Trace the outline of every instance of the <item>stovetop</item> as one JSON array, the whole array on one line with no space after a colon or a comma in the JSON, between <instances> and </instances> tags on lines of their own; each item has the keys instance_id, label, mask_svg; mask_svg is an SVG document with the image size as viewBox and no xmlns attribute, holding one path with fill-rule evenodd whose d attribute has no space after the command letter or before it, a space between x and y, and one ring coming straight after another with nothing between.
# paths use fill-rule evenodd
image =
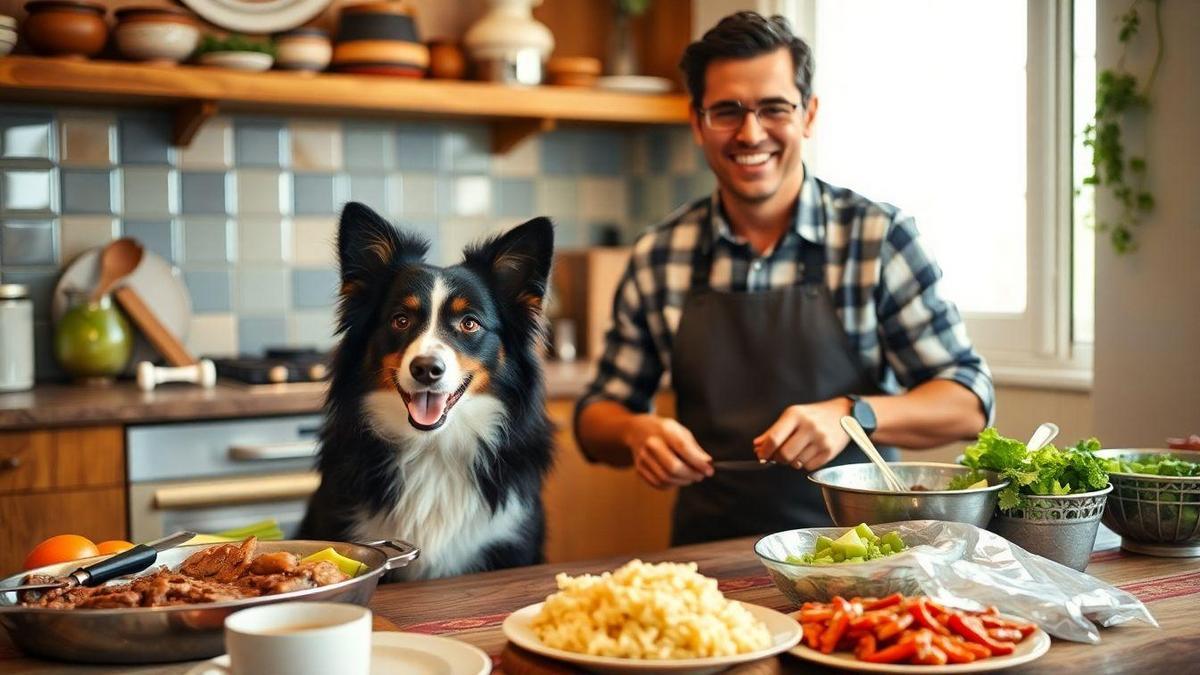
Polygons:
<instances>
[{"instance_id":1,"label":"stovetop","mask_svg":"<svg viewBox=\"0 0 1200 675\"><path fill-rule=\"evenodd\" d=\"M241 355L234 357L212 357L219 378L226 378L249 384L275 384L301 382L317 382L325 380L328 375L328 365L330 353L308 348L267 348L263 356Z\"/></svg>"}]
</instances>

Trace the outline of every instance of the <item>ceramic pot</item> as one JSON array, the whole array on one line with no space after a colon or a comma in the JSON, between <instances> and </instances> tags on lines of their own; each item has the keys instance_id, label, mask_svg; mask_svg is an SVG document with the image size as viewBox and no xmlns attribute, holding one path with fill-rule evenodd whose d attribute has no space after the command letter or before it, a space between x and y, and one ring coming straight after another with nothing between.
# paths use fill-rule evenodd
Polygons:
<instances>
[{"instance_id":1,"label":"ceramic pot","mask_svg":"<svg viewBox=\"0 0 1200 675\"><path fill-rule=\"evenodd\" d=\"M4 15L0 15L0 57L4 56L11 52L14 47L17 40L17 23L15 18Z\"/></svg>"},{"instance_id":2,"label":"ceramic pot","mask_svg":"<svg viewBox=\"0 0 1200 675\"><path fill-rule=\"evenodd\" d=\"M198 24L191 14L184 10L166 7L129 7L116 11L118 24L113 33L118 49L128 59L166 65L173 65L187 58L195 49L200 37Z\"/></svg>"},{"instance_id":3,"label":"ceramic pot","mask_svg":"<svg viewBox=\"0 0 1200 675\"><path fill-rule=\"evenodd\" d=\"M274 59L270 54L252 51L218 51L205 53L199 56L199 63L203 65L250 72L261 72L271 69Z\"/></svg>"},{"instance_id":4,"label":"ceramic pot","mask_svg":"<svg viewBox=\"0 0 1200 675\"><path fill-rule=\"evenodd\" d=\"M97 54L104 48L108 34L108 29L104 19L106 9L104 5L86 0L35 0L26 4L25 8L29 15L24 21L23 32L27 42L36 53L53 56L64 56L76 58L87 58Z\"/></svg>"},{"instance_id":5,"label":"ceramic pot","mask_svg":"<svg viewBox=\"0 0 1200 675\"><path fill-rule=\"evenodd\" d=\"M574 56L575 57L557 56L551 58L547 64L547 72L551 84L562 86L587 87L594 87L601 72L602 66L600 60L592 57Z\"/></svg>"},{"instance_id":6,"label":"ceramic pot","mask_svg":"<svg viewBox=\"0 0 1200 675\"><path fill-rule=\"evenodd\" d=\"M542 80L542 65L554 48L554 38L548 28L533 18L532 9L541 0L490 0L491 8L481 19L470 27L464 38L464 44L476 68L476 75L481 79L517 84L539 84Z\"/></svg>"},{"instance_id":7,"label":"ceramic pot","mask_svg":"<svg viewBox=\"0 0 1200 675\"><path fill-rule=\"evenodd\" d=\"M430 58L429 77L436 79L463 79L466 72L466 58L462 50L456 42L449 40L434 40L429 43Z\"/></svg>"},{"instance_id":8,"label":"ceramic pot","mask_svg":"<svg viewBox=\"0 0 1200 675\"><path fill-rule=\"evenodd\" d=\"M423 77L430 60L429 49L420 42L413 11L405 2L386 1L350 5L342 9L337 39L332 58L332 68L337 71L410 77Z\"/></svg>"},{"instance_id":9,"label":"ceramic pot","mask_svg":"<svg viewBox=\"0 0 1200 675\"><path fill-rule=\"evenodd\" d=\"M105 295L96 303L89 302L86 294L78 293L72 299L74 305L64 313L57 325L54 344L55 354L64 371L76 378L86 380L99 379L111 379L123 371L130 358L133 340L130 326L119 310L112 303L109 295Z\"/></svg>"},{"instance_id":10,"label":"ceramic pot","mask_svg":"<svg viewBox=\"0 0 1200 675\"><path fill-rule=\"evenodd\" d=\"M305 27L279 34L275 38L277 53L275 64L278 68L303 72L322 72L330 63L332 55L332 46L326 32L317 28Z\"/></svg>"}]
</instances>

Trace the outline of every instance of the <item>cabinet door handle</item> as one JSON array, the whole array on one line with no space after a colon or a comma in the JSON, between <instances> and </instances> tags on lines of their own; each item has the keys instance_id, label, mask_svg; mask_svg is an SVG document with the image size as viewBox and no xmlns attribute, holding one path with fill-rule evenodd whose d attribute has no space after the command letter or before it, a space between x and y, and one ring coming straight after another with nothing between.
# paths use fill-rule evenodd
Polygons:
<instances>
[{"instance_id":1,"label":"cabinet door handle","mask_svg":"<svg viewBox=\"0 0 1200 675\"><path fill-rule=\"evenodd\" d=\"M316 455L318 448L316 441L306 441L254 444L244 444L234 445L229 448L228 455L233 461L255 461L308 458Z\"/></svg>"},{"instance_id":2,"label":"cabinet door handle","mask_svg":"<svg viewBox=\"0 0 1200 675\"><path fill-rule=\"evenodd\" d=\"M315 473L279 475L200 483L193 483L161 487L153 493L153 506L159 510L215 507L241 504L304 499L313 493L320 484L320 475Z\"/></svg>"},{"instance_id":3,"label":"cabinet door handle","mask_svg":"<svg viewBox=\"0 0 1200 675\"><path fill-rule=\"evenodd\" d=\"M0 470L10 470L18 468L22 465L22 461L20 457L13 456L0 459Z\"/></svg>"}]
</instances>

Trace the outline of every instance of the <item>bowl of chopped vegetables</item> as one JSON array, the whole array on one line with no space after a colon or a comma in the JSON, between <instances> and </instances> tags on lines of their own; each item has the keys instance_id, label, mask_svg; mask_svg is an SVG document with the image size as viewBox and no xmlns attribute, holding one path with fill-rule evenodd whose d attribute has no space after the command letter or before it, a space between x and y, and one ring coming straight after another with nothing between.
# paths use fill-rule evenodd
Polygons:
<instances>
[{"instance_id":1,"label":"bowl of chopped vegetables","mask_svg":"<svg viewBox=\"0 0 1200 675\"><path fill-rule=\"evenodd\" d=\"M798 606L807 601L827 602L837 595L848 598L873 596L880 597L894 593L914 594L922 591L912 570L920 564L919 556L931 556L940 560L952 561L963 558L964 546L961 541L943 542L935 545L916 540L906 542L900 531L913 531L903 523L887 523L871 527L864 523L851 528L808 528L778 532L764 536L755 545L755 552L781 592Z\"/></svg>"},{"instance_id":2,"label":"bowl of chopped vegetables","mask_svg":"<svg viewBox=\"0 0 1200 675\"><path fill-rule=\"evenodd\" d=\"M1200 455L1191 460L1189 451L1159 449L1106 449L1095 452L1103 463L1113 487L1102 517L1104 524L1122 536L1122 548L1143 554L1173 557L1200 556Z\"/></svg>"},{"instance_id":3,"label":"bowl of chopped vegetables","mask_svg":"<svg viewBox=\"0 0 1200 675\"><path fill-rule=\"evenodd\" d=\"M967 468L959 465L930 462L888 462L889 467L909 490L904 492L893 492L888 489L878 468L872 463L851 464L827 467L810 474L808 478L819 486L828 511L835 525L850 526L860 522L878 523L928 519L969 523L982 528L987 526L995 509L999 492L1010 483L991 470Z\"/></svg>"}]
</instances>

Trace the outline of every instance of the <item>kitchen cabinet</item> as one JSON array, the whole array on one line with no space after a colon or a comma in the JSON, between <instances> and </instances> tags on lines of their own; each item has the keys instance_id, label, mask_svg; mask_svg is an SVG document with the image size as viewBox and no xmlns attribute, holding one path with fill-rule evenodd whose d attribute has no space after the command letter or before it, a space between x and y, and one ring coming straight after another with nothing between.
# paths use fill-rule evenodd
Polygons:
<instances>
[{"instance_id":1,"label":"kitchen cabinet","mask_svg":"<svg viewBox=\"0 0 1200 675\"><path fill-rule=\"evenodd\" d=\"M123 432L120 426L91 427L0 432L0 576L20 569L28 550L39 541L56 534L78 533L97 541L127 538L124 451Z\"/></svg>"},{"instance_id":2,"label":"kitchen cabinet","mask_svg":"<svg viewBox=\"0 0 1200 675\"><path fill-rule=\"evenodd\" d=\"M555 400L548 402L548 412L556 427L556 452L555 465L542 492L547 521L546 560L552 563L615 555L631 555L640 552L662 550L669 545L671 511L677 490L657 490L645 484L631 467L622 469L588 463L575 443L572 426L575 400ZM673 415L673 396L664 393L655 402L660 414Z\"/></svg>"}]
</instances>

